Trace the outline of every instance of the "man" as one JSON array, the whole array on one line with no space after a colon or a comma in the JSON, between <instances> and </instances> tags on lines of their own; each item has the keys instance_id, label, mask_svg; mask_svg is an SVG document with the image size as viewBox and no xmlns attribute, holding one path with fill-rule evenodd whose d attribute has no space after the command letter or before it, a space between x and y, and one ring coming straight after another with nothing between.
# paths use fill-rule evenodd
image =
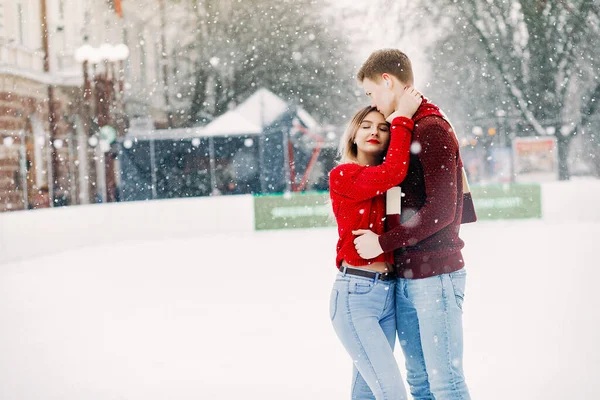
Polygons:
<instances>
[{"instance_id":1,"label":"man","mask_svg":"<svg viewBox=\"0 0 600 400\"><path fill-rule=\"evenodd\" d=\"M461 250L465 244L458 236L463 206L462 169L456 136L438 108L425 99L413 117L415 124L412 137L410 165L407 176L401 185L402 193L400 223L379 236L368 230L356 231L355 247L362 258L370 259L384 252L395 251L395 266L398 277L396 288L396 319L399 340L406 358L407 378L414 400L470 399L463 372L462 306L466 276ZM406 86L413 85L413 74L410 59L399 50L385 49L372 54L358 71L358 79L375 107L386 117L393 113Z\"/></svg>"}]
</instances>

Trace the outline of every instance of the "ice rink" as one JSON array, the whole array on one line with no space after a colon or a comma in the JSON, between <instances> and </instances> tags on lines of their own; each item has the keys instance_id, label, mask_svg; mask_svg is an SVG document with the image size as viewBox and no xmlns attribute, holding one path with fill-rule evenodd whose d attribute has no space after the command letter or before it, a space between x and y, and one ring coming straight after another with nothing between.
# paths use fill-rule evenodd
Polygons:
<instances>
[{"instance_id":1,"label":"ice rink","mask_svg":"<svg viewBox=\"0 0 600 400\"><path fill-rule=\"evenodd\" d=\"M85 248L4 264L0 269L0 399L21 400L296 399L349 399L351 360L338 341L329 321L329 294L336 270L334 266L336 230L331 227L307 230L269 231L135 241ZM483 221L461 228L468 274L464 310L466 375L473 399L497 400L518 399L600 399L600 356L599 331L600 301L594 291L600 281L600 263L595 249L600 245L600 223L567 220ZM397 345L397 360L403 366L402 353Z\"/></svg>"}]
</instances>

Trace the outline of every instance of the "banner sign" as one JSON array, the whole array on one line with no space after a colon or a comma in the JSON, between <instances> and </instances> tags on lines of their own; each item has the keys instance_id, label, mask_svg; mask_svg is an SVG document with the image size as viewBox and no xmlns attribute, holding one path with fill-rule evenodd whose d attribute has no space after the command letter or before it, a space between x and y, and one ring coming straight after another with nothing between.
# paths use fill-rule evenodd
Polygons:
<instances>
[{"instance_id":1,"label":"banner sign","mask_svg":"<svg viewBox=\"0 0 600 400\"><path fill-rule=\"evenodd\" d=\"M472 186L471 192L477 216L479 220L516 219L542 218L541 186L536 184L506 184L504 185Z\"/></svg>"},{"instance_id":2,"label":"banner sign","mask_svg":"<svg viewBox=\"0 0 600 400\"><path fill-rule=\"evenodd\" d=\"M254 195L254 222L255 230L288 229L322 227L335 227L336 223L331 207L329 194L326 192L300 193L265 195ZM541 187L537 184L497 184L499 185L471 186L471 192L478 220L518 219L542 218Z\"/></svg>"},{"instance_id":3,"label":"banner sign","mask_svg":"<svg viewBox=\"0 0 600 400\"><path fill-rule=\"evenodd\" d=\"M519 183L528 183L554 181L558 180L558 160L557 141L555 137L520 137L514 139L513 144L514 166L515 181Z\"/></svg>"},{"instance_id":4,"label":"banner sign","mask_svg":"<svg viewBox=\"0 0 600 400\"><path fill-rule=\"evenodd\" d=\"M336 226L336 224L331 207L329 195L326 191L317 193L294 193L282 195L258 195L254 197L255 230L306 228Z\"/></svg>"}]
</instances>

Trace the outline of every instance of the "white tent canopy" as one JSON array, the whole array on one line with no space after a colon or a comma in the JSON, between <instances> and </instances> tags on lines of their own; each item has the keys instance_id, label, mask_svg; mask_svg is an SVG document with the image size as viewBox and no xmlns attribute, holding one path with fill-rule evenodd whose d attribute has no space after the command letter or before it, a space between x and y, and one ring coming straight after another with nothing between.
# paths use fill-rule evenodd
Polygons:
<instances>
[{"instance_id":1,"label":"white tent canopy","mask_svg":"<svg viewBox=\"0 0 600 400\"><path fill-rule=\"evenodd\" d=\"M263 128L273 123L285 112L289 109L289 105L283 100L267 89L261 88L234 109L229 111L217 118L209 124L205 126L203 132L205 136L228 136L251 135L258 135L262 133Z\"/></svg>"},{"instance_id":2,"label":"white tent canopy","mask_svg":"<svg viewBox=\"0 0 600 400\"><path fill-rule=\"evenodd\" d=\"M246 100L239 105L235 110L252 122L262 126L268 126L274 122L285 112L289 109L289 105L279 97L267 89L261 88Z\"/></svg>"},{"instance_id":3,"label":"white tent canopy","mask_svg":"<svg viewBox=\"0 0 600 400\"><path fill-rule=\"evenodd\" d=\"M202 136L222 137L225 136L256 135L260 135L262 132L262 126L254 123L242 115L236 110L231 110L218 117L202 129Z\"/></svg>"}]
</instances>

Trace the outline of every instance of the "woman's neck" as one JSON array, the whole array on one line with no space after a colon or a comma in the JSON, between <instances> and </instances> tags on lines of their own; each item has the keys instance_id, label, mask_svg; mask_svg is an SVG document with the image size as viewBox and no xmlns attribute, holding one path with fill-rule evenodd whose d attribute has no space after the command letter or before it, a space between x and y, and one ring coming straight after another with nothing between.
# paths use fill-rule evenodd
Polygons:
<instances>
[{"instance_id":1,"label":"woman's neck","mask_svg":"<svg viewBox=\"0 0 600 400\"><path fill-rule=\"evenodd\" d=\"M359 165L364 166L372 166L381 164L382 160L382 157L374 155L362 153L358 153L360 154L357 154L357 160Z\"/></svg>"}]
</instances>

